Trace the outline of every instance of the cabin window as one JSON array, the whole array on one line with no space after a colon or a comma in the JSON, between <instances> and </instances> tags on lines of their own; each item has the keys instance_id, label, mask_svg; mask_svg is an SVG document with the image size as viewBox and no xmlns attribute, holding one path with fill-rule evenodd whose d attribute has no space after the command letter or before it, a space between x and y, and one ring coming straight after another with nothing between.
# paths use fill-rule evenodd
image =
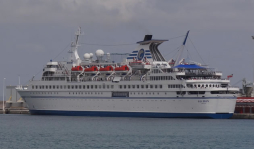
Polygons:
<instances>
[{"instance_id":1,"label":"cabin window","mask_svg":"<svg viewBox=\"0 0 254 149\"><path fill-rule=\"evenodd\" d=\"M129 92L112 92L112 97L129 97Z\"/></svg>"},{"instance_id":2,"label":"cabin window","mask_svg":"<svg viewBox=\"0 0 254 149\"><path fill-rule=\"evenodd\" d=\"M150 88L153 88L153 85L150 85Z\"/></svg>"},{"instance_id":3,"label":"cabin window","mask_svg":"<svg viewBox=\"0 0 254 149\"><path fill-rule=\"evenodd\" d=\"M93 89L93 85L91 85L91 89Z\"/></svg>"},{"instance_id":4,"label":"cabin window","mask_svg":"<svg viewBox=\"0 0 254 149\"><path fill-rule=\"evenodd\" d=\"M97 85L95 85L95 89L97 89Z\"/></svg>"},{"instance_id":5,"label":"cabin window","mask_svg":"<svg viewBox=\"0 0 254 149\"><path fill-rule=\"evenodd\" d=\"M119 88L122 89L122 85L119 85Z\"/></svg>"},{"instance_id":6,"label":"cabin window","mask_svg":"<svg viewBox=\"0 0 254 149\"><path fill-rule=\"evenodd\" d=\"M157 88L157 85L155 85L155 88Z\"/></svg>"},{"instance_id":7,"label":"cabin window","mask_svg":"<svg viewBox=\"0 0 254 149\"><path fill-rule=\"evenodd\" d=\"M109 85L107 85L107 89L109 89Z\"/></svg>"},{"instance_id":8,"label":"cabin window","mask_svg":"<svg viewBox=\"0 0 254 149\"><path fill-rule=\"evenodd\" d=\"M139 88L139 85L137 85L137 88Z\"/></svg>"},{"instance_id":9,"label":"cabin window","mask_svg":"<svg viewBox=\"0 0 254 149\"><path fill-rule=\"evenodd\" d=\"M79 88L77 87L79 86L75 85L75 89Z\"/></svg>"},{"instance_id":10,"label":"cabin window","mask_svg":"<svg viewBox=\"0 0 254 149\"><path fill-rule=\"evenodd\" d=\"M135 88L135 85L132 85L132 88Z\"/></svg>"},{"instance_id":11,"label":"cabin window","mask_svg":"<svg viewBox=\"0 0 254 149\"><path fill-rule=\"evenodd\" d=\"M128 84L128 88L131 88L130 84L129 86Z\"/></svg>"},{"instance_id":12,"label":"cabin window","mask_svg":"<svg viewBox=\"0 0 254 149\"><path fill-rule=\"evenodd\" d=\"M148 85L146 85L146 88L148 88Z\"/></svg>"},{"instance_id":13,"label":"cabin window","mask_svg":"<svg viewBox=\"0 0 254 149\"><path fill-rule=\"evenodd\" d=\"M177 95L185 95L186 93L186 91L177 91Z\"/></svg>"},{"instance_id":14,"label":"cabin window","mask_svg":"<svg viewBox=\"0 0 254 149\"><path fill-rule=\"evenodd\" d=\"M114 87L114 85L111 85L111 89L115 88Z\"/></svg>"},{"instance_id":15,"label":"cabin window","mask_svg":"<svg viewBox=\"0 0 254 149\"><path fill-rule=\"evenodd\" d=\"M85 85L83 85L83 89L85 89Z\"/></svg>"},{"instance_id":16,"label":"cabin window","mask_svg":"<svg viewBox=\"0 0 254 149\"><path fill-rule=\"evenodd\" d=\"M105 89L105 85L103 85L103 89Z\"/></svg>"},{"instance_id":17,"label":"cabin window","mask_svg":"<svg viewBox=\"0 0 254 149\"><path fill-rule=\"evenodd\" d=\"M89 89L89 85L87 85L87 89Z\"/></svg>"},{"instance_id":18,"label":"cabin window","mask_svg":"<svg viewBox=\"0 0 254 149\"><path fill-rule=\"evenodd\" d=\"M141 85L141 88L144 88L144 85Z\"/></svg>"},{"instance_id":19,"label":"cabin window","mask_svg":"<svg viewBox=\"0 0 254 149\"><path fill-rule=\"evenodd\" d=\"M124 85L124 88L126 88L126 85Z\"/></svg>"},{"instance_id":20,"label":"cabin window","mask_svg":"<svg viewBox=\"0 0 254 149\"><path fill-rule=\"evenodd\" d=\"M101 88L101 85L99 85L99 88Z\"/></svg>"},{"instance_id":21,"label":"cabin window","mask_svg":"<svg viewBox=\"0 0 254 149\"><path fill-rule=\"evenodd\" d=\"M160 85L160 88L162 88L162 85Z\"/></svg>"},{"instance_id":22,"label":"cabin window","mask_svg":"<svg viewBox=\"0 0 254 149\"><path fill-rule=\"evenodd\" d=\"M189 91L189 94L205 94L205 91Z\"/></svg>"},{"instance_id":23,"label":"cabin window","mask_svg":"<svg viewBox=\"0 0 254 149\"><path fill-rule=\"evenodd\" d=\"M81 85L79 85L79 89L81 89Z\"/></svg>"}]
</instances>

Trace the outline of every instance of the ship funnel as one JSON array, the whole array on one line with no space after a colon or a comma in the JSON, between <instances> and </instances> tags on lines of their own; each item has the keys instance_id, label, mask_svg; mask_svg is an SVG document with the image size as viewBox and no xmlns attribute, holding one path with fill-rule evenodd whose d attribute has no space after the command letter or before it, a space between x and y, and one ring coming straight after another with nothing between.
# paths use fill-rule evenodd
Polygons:
<instances>
[{"instance_id":1,"label":"ship funnel","mask_svg":"<svg viewBox=\"0 0 254 149\"><path fill-rule=\"evenodd\" d=\"M144 40L145 41L151 40L152 39L152 35L145 35Z\"/></svg>"}]
</instances>

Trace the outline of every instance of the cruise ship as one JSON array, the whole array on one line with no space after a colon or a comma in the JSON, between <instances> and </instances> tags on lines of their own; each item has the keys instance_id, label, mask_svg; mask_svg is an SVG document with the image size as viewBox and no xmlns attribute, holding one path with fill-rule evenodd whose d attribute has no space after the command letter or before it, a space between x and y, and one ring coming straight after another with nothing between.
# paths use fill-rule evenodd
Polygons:
<instances>
[{"instance_id":1,"label":"cruise ship","mask_svg":"<svg viewBox=\"0 0 254 149\"><path fill-rule=\"evenodd\" d=\"M219 119L224 118L229 118L233 115L239 88L231 86L229 78L222 79L222 72L196 62L187 62L182 57L183 50L188 37L189 30L183 40L183 42L176 58L166 61L161 52L159 51L158 46L167 40L153 39L151 35L146 35L142 41L137 42L137 48L133 51L121 62L117 63L111 60L111 55L99 49L94 53L85 53L82 59L79 56L78 51L81 29L79 28L75 35L75 41L73 42L69 51L70 57L68 61L49 61L43 69L42 76L40 80L31 79L29 85L25 87L18 86L17 90L28 106L29 111L33 115L61 115L84 116L129 117L144 117L167 118L212 118Z\"/></svg>"}]
</instances>

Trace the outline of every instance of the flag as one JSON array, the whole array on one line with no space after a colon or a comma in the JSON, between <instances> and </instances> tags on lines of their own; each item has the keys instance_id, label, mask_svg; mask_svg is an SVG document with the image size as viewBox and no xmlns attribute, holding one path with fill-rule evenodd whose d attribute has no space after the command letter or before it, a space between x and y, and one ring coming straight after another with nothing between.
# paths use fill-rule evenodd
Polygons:
<instances>
[{"instance_id":1,"label":"flag","mask_svg":"<svg viewBox=\"0 0 254 149\"><path fill-rule=\"evenodd\" d=\"M228 79L234 76L233 75L233 74L229 75L228 74L227 79Z\"/></svg>"}]
</instances>

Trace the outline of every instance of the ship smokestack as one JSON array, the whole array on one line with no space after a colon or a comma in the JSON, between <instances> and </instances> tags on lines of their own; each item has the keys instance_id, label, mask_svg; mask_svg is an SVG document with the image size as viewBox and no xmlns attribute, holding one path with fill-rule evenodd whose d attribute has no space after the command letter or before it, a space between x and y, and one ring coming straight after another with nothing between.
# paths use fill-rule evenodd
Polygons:
<instances>
[{"instance_id":1,"label":"ship smokestack","mask_svg":"<svg viewBox=\"0 0 254 149\"><path fill-rule=\"evenodd\" d=\"M151 40L152 39L152 35L145 35L144 40L144 41Z\"/></svg>"}]
</instances>

